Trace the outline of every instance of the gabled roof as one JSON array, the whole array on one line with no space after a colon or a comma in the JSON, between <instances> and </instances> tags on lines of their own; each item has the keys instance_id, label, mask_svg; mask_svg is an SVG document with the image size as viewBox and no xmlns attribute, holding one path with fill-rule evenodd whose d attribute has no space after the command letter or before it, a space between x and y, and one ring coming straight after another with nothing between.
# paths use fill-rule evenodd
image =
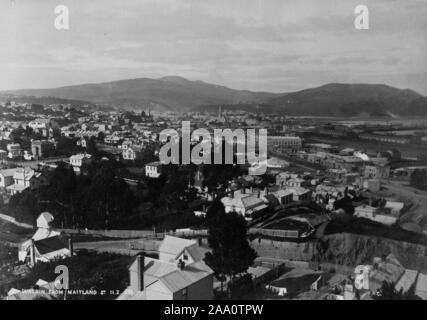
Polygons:
<instances>
[{"instance_id":1,"label":"gabled roof","mask_svg":"<svg viewBox=\"0 0 427 320\"><path fill-rule=\"evenodd\" d=\"M417 282L415 288L415 294L420 297L424 300L427 300L427 275L425 274L421 274L421 272L418 276Z\"/></svg>"},{"instance_id":2,"label":"gabled roof","mask_svg":"<svg viewBox=\"0 0 427 320\"><path fill-rule=\"evenodd\" d=\"M53 215L50 213L48 212L44 212L40 214L38 218L44 217L43 218L48 222L52 222L54 219Z\"/></svg>"},{"instance_id":3,"label":"gabled roof","mask_svg":"<svg viewBox=\"0 0 427 320\"><path fill-rule=\"evenodd\" d=\"M244 207L246 208L259 205L264 204L263 200L259 198L255 195L249 195L249 196L241 198L241 200L243 204Z\"/></svg>"},{"instance_id":4,"label":"gabled roof","mask_svg":"<svg viewBox=\"0 0 427 320\"><path fill-rule=\"evenodd\" d=\"M174 261L174 263L145 257L144 262L144 283L146 287L148 287L159 280L166 288L172 292L176 292L187 287L213 273L213 271L202 261L200 261L187 265L181 270Z\"/></svg>"},{"instance_id":5,"label":"gabled roof","mask_svg":"<svg viewBox=\"0 0 427 320\"><path fill-rule=\"evenodd\" d=\"M14 169L6 169L0 170L0 175L4 176L5 177L11 177L11 176L13 177L17 168L12 168ZM2 151L1 149L0 152Z\"/></svg>"},{"instance_id":6,"label":"gabled roof","mask_svg":"<svg viewBox=\"0 0 427 320\"><path fill-rule=\"evenodd\" d=\"M172 236L166 235L159 248L159 253L164 253L168 254L173 255L176 257L182 253L184 249L192 246L198 243L194 240L189 240Z\"/></svg>"},{"instance_id":7,"label":"gabled roof","mask_svg":"<svg viewBox=\"0 0 427 320\"><path fill-rule=\"evenodd\" d=\"M164 276L159 279L171 292L176 292L181 290L213 273L212 270L208 271L202 268L195 264L190 264L192 265L187 266L182 270L177 268L175 271Z\"/></svg>"},{"instance_id":8,"label":"gabled roof","mask_svg":"<svg viewBox=\"0 0 427 320\"><path fill-rule=\"evenodd\" d=\"M273 192L273 196L274 195L277 197L283 197L288 196L293 194L293 192L287 189L280 189L280 190Z\"/></svg>"},{"instance_id":9,"label":"gabled roof","mask_svg":"<svg viewBox=\"0 0 427 320\"><path fill-rule=\"evenodd\" d=\"M82 160L86 158L89 159L92 157L90 154L75 154L77 155L72 155L70 158L70 160Z\"/></svg>"},{"instance_id":10,"label":"gabled roof","mask_svg":"<svg viewBox=\"0 0 427 320\"><path fill-rule=\"evenodd\" d=\"M286 189L290 191L294 194L299 196L300 195L306 194L307 193L311 191L308 189L306 189L302 187L289 187Z\"/></svg>"},{"instance_id":11,"label":"gabled roof","mask_svg":"<svg viewBox=\"0 0 427 320\"><path fill-rule=\"evenodd\" d=\"M140 152L144 149L143 148L142 146L130 145L126 151L129 150L133 151L134 152Z\"/></svg>"},{"instance_id":12,"label":"gabled roof","mask_svg":"<svg viewBox=\"0 0 427 320\"><path fill-rule=\"evenodd\" d=\"M193 244L192 246L188 247L185 248L185 249L191 257L192 257L193 261L199 261L203 260L204 256L203 252L200 250L198 244Z\"/></svg>"},{"instance_id":13,"label":"gabled roof","mask_svg":"<svg viewBox=\"0 0 427 320\"><path fill-rule=\"evenodd\" d=\"M27 168L17 168L15 172L13 177L14 179L23 180L27 181L34 177L36 177L40 176L40 173L36 173L33 169Z\"/></svg>"},{"instance_id":14,"label":"gabled roof","mask_svg":"<svg viewBox=\"0 0 427 320\"><path fill-rule=\"evenodd\" d=\"M157 162L151 162L146 164L146 166L151 166L155 167L160 166L163 164L159 161L155 161Z\"/></svg>"},{"instance_id":15,"label":"gabled roof","mask_svg":"<svg viewBox=\"0 0 427 320\"><path fill-rule=\"evenodd\" d=\"M174 271L178 268L177 267L176 263L169 262L151 258L145 256L144 261L144 275L148 275L156 278L161 277Z\"/></svg>"},{"instance_id":16,"label":"gabled roof","mask_svg":"<svg viewBox=\"0 0 427 320\"><path fill-rule=\"evenodd\" d=\"M393 254L389 254L384 261L381 262L378 266L371 274L369 280L370 285L370 289L374 291L378 289L382 286L383 281L393 283L397 283L398 279L405 273L405 269Z\"/></svg>"},{"instance_id":17,"label":"gabled roof","mask_svg":"<svg viewBox=\"0 0 427 320\"><path fill-rule=\"evenodd\" d=\"M68 245L67 240L59 236L53 236L55 237L51 237L35 241L34 245L39 253L40 254L42 255L53 252L68 248Z\"/></svg>"}]
</instances>

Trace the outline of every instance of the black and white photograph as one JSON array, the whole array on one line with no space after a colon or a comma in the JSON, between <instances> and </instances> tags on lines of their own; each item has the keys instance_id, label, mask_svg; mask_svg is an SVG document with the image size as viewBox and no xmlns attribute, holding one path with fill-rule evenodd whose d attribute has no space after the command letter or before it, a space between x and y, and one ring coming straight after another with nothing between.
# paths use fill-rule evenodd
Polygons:
<instances>
[{"instance_id":1,"label":"black and white photograph","mask_svg":"<svg viewBox=\"0 0 427 320\"><path fill-rule=\"evenodd\" d=\"M141 300L161 300L160 304L146 304L167 319L249 316L264 318L273 308L284 308L293 300L427 300L427 0L0 0L0 300Z\"/></svg>"}]
</instances>

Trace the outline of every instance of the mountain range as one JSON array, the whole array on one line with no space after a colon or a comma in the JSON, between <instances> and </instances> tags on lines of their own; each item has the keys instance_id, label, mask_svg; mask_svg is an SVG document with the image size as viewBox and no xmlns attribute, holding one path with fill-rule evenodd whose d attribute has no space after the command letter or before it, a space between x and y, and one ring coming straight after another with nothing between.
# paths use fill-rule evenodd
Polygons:
<instances>
[{"instance_id":1,"label":"mountain range","mask_svg":"<svg viewBox=\"0 0 427 320\"><path fill-rule=\"evenodd\" d=\"M427 98L416 92L408 89L400 89L381 84L346 84L332 83L317 87L294 92L283 93L259 92L244 90L236 90L223 86L208 83L201 81L192 81L178 76L170 76L157 79L143 78L116 81L94 84L85 84L47 89L27 89L6 91L0 92L0 95L9 95L33 97L52 97L86 102L94 104L117 107L127 109L152 109L160 111L212 111L217 112L219 104L223 106L223 110L232 109L288 115L337 116L357 116L361 115L397 117L402 116L427 116Z\"/></svg>"}]
</instances>

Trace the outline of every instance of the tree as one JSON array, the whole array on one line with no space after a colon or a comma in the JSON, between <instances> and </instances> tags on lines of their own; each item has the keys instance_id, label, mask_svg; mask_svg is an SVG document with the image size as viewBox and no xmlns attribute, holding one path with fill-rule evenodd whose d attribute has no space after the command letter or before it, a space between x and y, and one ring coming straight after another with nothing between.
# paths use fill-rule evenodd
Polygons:
<instances>
[{"instance_id":1,"label":"tree","mask_svg":"<svg viewBox=\"0 0 427 320\"><path fill-rule=\"evenodd\" d=\"M96 138L92 136L92 138L91 136L87 142L87 148L86 148L88 153L95 156L96 155L98 154L97 143Z\"/></svg>"},{"instance_id":2,"label":"tree","mask_svg":"<svg viewBox=\"0 0 427 320\"><path fill-rule=\"evenodd\" d=\"M410 177L410 185L415 188L417 188L423 190L427 190L427 171L424 169L418 169L414 170Z\"/></svg>"},{"instance_id":3,"label":"tree","mask_svg":"<svg viewBox=\"0 0 427 320\"><path fill-rule=\"evenodd\" d=\"M205 261L214 271L216 276L222 283L228 275L231 283L230 288L236 275L246 272L248 268L252 265L256 257L256 252L250 246L247 237L247 232L245 220L242 216L234 212L226 213L223 204L217 199L209 209L207 213L208 241L209 245L212 249L212 252L208 252L205 257Z\"/></svg>"},{"instance_id":4,"label":"tree","mask_svg":"<svg viewBox=\"0 0 427 320\"><path fill-rule=\"evenodd\" d=\"M98 133L97 139L99 143L104 143L105 135L105 133L101 131Z\"/></svg>"}]
</instances>

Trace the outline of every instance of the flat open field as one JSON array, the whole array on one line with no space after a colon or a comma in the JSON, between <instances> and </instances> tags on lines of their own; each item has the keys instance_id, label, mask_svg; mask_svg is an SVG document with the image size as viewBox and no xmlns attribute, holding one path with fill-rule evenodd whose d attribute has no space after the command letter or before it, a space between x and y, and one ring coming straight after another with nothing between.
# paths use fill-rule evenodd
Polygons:
<instances>
[{"instance_id":1,"label":"flat open field","mask_svg":"<svg viewBox=\"0 0 427 320\"><path fill-rule=\"evenodd\" d=\"M329 137L312 136L305 139L305 143L323 143L330 144L336 146L340 149L349 148L359 149L367 152L368 153L375 153L389 150L393 148L398 149L401 153L403 157L417 157L421 153L427 153L427 145L425 146L416 145L408 144L403 145L399 144L392 144L372 141L362 140L340 139Z\"/></svg>"},{"instance_id":2,"label":"flat open field","mask_svg":"<svg viewBox=\"0 0 427 320\"><path fill-rule=\"evenodd\" d=\"M402 228L419 232L427 232L427 192L410 187L408 182L396 181L390 181L384 185L385 191L382 191L382 195L394 197L399 200L410 204L409 209L399 218L399 223Z\"/></svg>"}]
</instances>

